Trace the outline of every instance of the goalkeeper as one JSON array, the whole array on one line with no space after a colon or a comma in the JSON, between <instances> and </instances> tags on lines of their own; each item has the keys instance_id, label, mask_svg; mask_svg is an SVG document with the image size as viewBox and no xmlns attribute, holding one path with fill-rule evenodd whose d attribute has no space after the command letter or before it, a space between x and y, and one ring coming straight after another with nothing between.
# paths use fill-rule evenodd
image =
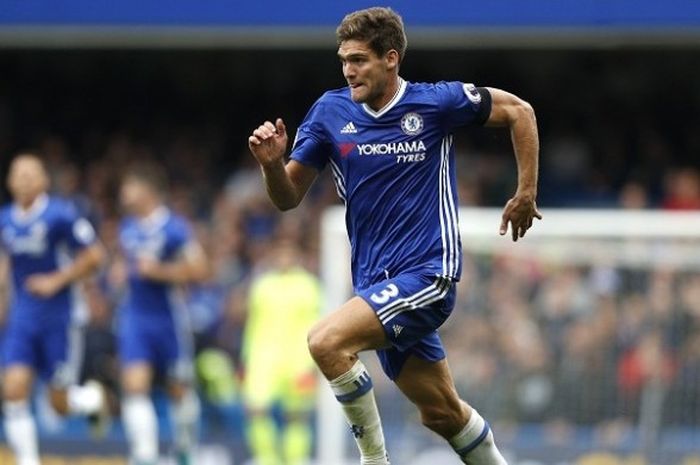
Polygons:
<instances>
[{"instance_id":1,"label":"goalkeeper","mask_svg":"<svg viewBox=\"0 0 700 465\"><path fill-rule=\"evenodd\" d=\"M248 301L248 313L243 338L242 356L245 372L243 387L243 398L248 416L247 435L251 451L258 465L299 465L307 463L310 454L312 438L309 419L315 396L315 366L307 350L306 334L318 317L321 303L320 286L318 279L301 266L301 250L291 241L278 240L272 247L262 273L255 277L251 285ZM281 423L274 420L273 410L277 405L282 413Z\"/></svg>"}]
</instances>

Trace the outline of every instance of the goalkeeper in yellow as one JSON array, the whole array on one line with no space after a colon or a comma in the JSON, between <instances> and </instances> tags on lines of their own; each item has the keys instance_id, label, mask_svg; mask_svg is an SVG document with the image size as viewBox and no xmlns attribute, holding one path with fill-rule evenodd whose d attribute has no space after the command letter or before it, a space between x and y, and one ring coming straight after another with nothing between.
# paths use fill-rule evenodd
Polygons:
<instances>
[{"instance_id":1,"label":"goalkeeper in yellow","mask_svg":"<svg viewBox=\"0 0 700 465\"><path fill-rule=\"evenodd\" d=\"M312 438L309 417L315 401L315 366L307 350L306 335L318 316L321 304L320 284L317 278L301 266L301 252L293 242L281 240L275 243L270 252L264 271L253 280L249 294L247 319L243 337L242 359L245 371L243 390L243 398L248 415L247 435L250 448L257 465L306 465L310 455ZM279 427L272 414L272 408L278 405L283 413L283 421Z\"/></svg>"}]
</instances>

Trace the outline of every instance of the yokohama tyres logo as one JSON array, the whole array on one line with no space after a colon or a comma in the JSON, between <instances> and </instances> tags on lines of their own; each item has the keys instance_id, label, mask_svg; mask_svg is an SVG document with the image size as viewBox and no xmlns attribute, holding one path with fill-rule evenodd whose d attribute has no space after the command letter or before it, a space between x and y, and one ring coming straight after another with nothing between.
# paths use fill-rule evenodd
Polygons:
<instances>
[{"instance_id":1,"label":"yokohama tyres logo","mask_svg":"<svg viewBox=\"0 0 700 465\"><path fill-rule=\"evenodd\" d=\"M423 141L419 140L420 141L402 142L379 143L365 144L361 144L357 145L358 151L360 155L391 155L408 154L421 153L426 151L426 147Z\"/></svg>"}]
</instances>

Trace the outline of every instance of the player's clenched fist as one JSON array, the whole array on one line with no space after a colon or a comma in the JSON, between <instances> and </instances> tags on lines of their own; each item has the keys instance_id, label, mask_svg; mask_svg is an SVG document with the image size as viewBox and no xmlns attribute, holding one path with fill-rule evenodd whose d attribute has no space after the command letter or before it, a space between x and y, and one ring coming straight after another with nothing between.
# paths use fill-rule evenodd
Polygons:
<instances>
[{"instance_id":1,"label":"player's clenched fist","mask_svg":"<svg viewBox=\"0 0 700 465\"><path fill-rule=\"evenodd\" d=\"M25 289L34 295L45 298L50 298L60 291L65 285L60 272L54 272L52 273L36 273L29 276L25 282Z\"/></svg>"},{"instance_id":2,"label":"player's clenched fist","mask_svg":"<svg viewBox=\"0 0 700 465\"><path fill-rule=\"evenodd\" d=\"M286 150L288 139L285 126L281 118L278 118L274 125L269 121L267 121L254 130L252 134L249 138L249 147L259 164L264 167L277 163L283 159Z\"/></svg>"}]
</instances>

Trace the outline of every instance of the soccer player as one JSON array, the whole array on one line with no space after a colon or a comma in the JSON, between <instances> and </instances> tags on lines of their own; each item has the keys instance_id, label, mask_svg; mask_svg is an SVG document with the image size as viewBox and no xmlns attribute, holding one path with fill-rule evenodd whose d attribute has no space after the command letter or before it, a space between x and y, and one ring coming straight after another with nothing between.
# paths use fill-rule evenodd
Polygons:
<instances>
[{"instance_id":1,"label":"soccer player","mask_svg":"<svg viewBox=\"0 0 700 465\"><path fill-rule=\"evenodd\" d=\"M297 207L319 172L329 165L339 193L346 205L346 222L350 240L354 297L317 323L308 335L309 350L340 402L365 464L389 464L370 376L356 353L376 349L385 372L418 408L424 425L447 440L464 463L475 465L505 464L486 421L457 394L437 331L453 309L456 283L462 272L452 131L462 125L508 126L518 166L518 187L504 209L499 233L503 236L511 226L513 240L523 237L535 218L541 218L535 202L537 188L538 138L533 108L523 100L500 89L479 87L463 82L407 83L398 72L407 46L401 17L389 8L372 8L348 14L337 29L338 55L348 87L326 92L312 107L297 132L288 163L283 162L288 138L282 119L260 125L249 138L250 149L260 165L270 197L280 210Z\"/></svg>"},{"instance_id":2,"label":"soccer player","mask_svg":"<svg viewBox=\"0 0 700 465\"><path fill-rule=\"evenodd\" d=\"M291 241L279 239L269 251L269 268L253 280L249 293L247 318L243 339L242 355L245 369L243 396L248 415L248 440L257 465L303 465L308 463L312 439L309 422L309 415L315 399L315 381L314 364L305 345L305 335L318 317L321 304L320 285L317 278L300 265L300 249ZM272 413L272 409L278 402L285 418L280 442Z\"/></svg>"},{"instance_id":3,"label":"soccer player","mask_svg":"<svg viewBox=\"0 0 700 465\"><path fill-rule=\"evenodd\" d=\"M49 385L50 402L60 415L75 414L91 416L104 433L108 412L105 392L99 383L92 381L78 385L83 354L81 328L72 321L73 311L74 283L95 272L102 262L105 254L90 223L78 215L73 204L48 196L49 179L41 159L33 153L21 153L11 161L7 183L14 202L0 210L0 232L5 264L11 268L12 292L3 350L4 379L3 386L3 405L5 434L19 465L39 465L39 457L37 433L29 402L34 379L37 375Z\"/></svg>"},{"instance_id":4,"label":"soccer player","mask_svg":"<svg viewBox=\"0 0 700 465\"><path fill-rule=\"evenodd\" d=\"M127 214L120 226L119 239L126 267L128 291L119 311L119 354L122 365L122 414L133 465L156 465L159 456L157 418L150 396L154 375L159 374L166 378L169 396L172 402L171 417L174 424L175 454L180 465L191 464L199 416L199 400L193 388L192 343L185 309L179 286L207 278L208 266L202 247L196 241L186 220L170 211L165 204L167 182L162 169L154 164L144 162L129 168L122 180L120 194L121 204Z\"/></svg>"}]
</instances>

